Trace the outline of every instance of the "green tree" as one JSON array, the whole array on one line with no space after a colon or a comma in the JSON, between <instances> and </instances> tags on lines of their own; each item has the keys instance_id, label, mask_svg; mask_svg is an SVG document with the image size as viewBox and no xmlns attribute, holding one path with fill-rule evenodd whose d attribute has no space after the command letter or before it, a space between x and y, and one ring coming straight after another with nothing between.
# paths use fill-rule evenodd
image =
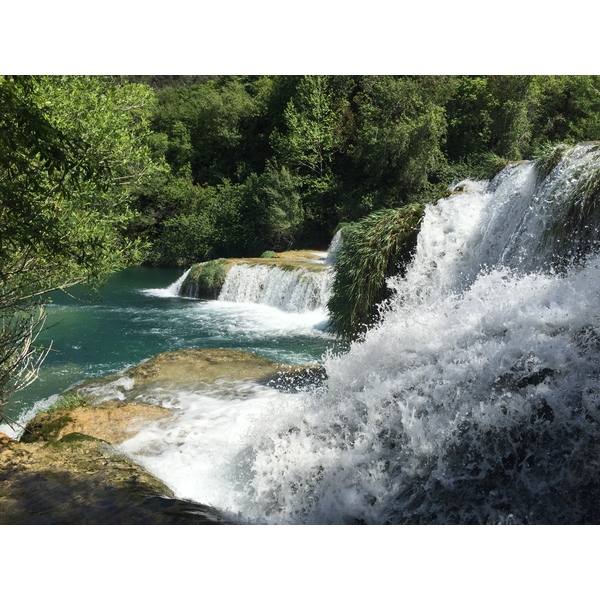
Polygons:
<instances>
[{"instance_id":1,"label":"green tree","mask_svg":"<svg viewBox=\"0 0 600 600\"><path fill-rule=\"evenodd\" d=\"M485 166L490 154L500 156L509 160L518 160L530 155L533 131L532 127L535 116L536 97L532 76L497 76L458 77L455 93L447 104L448 122L448 133L444 148L450 161L456 163L465 163L476 175L485 176Z\"/></svg>"},{"instance_id":2,"label":"green tree","mask_svg":"<svg viewBox=\"0 0 600 600\"><path fill-rule=\"evenodd\" d=\"M283 162L302 175L320 178L326 174L331 163L333 152L337 145L336 132L338 118L332 107L332 98L326 76L306 76L299 83L296 92L284 111L286 134L275 133L272 138L272 143Z\"/></svg>"},{"instance_id":3,"label":"green tree","mask_svg":"<svg viewBox=\"0 0 600 600\"><path fill-rule=\"evenodd\" d=\"M300 181L284 166L279 168L275 162L269 162L264 172L257 181L256 192L263 207L264 229L264 247L272 248L278 251L289 250L297 239L304 221L304 214L299 189Z\"/></svg>"},{"instance_id":4,"label":"green tree","mask_svg":"<svg viewBox=\"0 0 600 600\"><path fill-rule=\"evenodd\" d=\"M243 161L238 148L242 140L244 127L247 121L255 115L257 110L255 101L242 83L234 79L224 79L223 81L211 80L205 83L161 90L158 95L159 103L153 121L157 131L168 135L170 145L167 157L176 172L189 162L193 183L203 185L216 185L225 179L238 180L244 169L239 167L239 163Z\"/></svg>"},{"instance_id":5,"label":"green tree","mask_svg":"<svg viewBox=\"0 0 600 600\"><path fill-rule=\"evenodd\" d=\"M290 173L297 178L301 204L304 214L303 237L311 242L322 241L337 220L334 199L339 183L336 173L336 160L345 147L348 138L350 117L350 104L345 95L352 87L353 80L336 81L335 77L317 76L305 76L300 79L292 96L285 108L282 127L271 134L271 143L278 161L283 166L288 168Z\"/></svg>"},{"instance_id":6,"label":"green tree","mask_svg":"<svg viewBox=\"0 0 600 600\"><path fill-rule=\"evenodd\" d=\"M429 178L445 161L441 148L446 130L445 100L452 90L451 79L426 77L387 77L367 77L362 80L359 91L354 99L357 106L356 130L351 151L355 170L362 181L363 193L371 194L376 193L389 206L405 203L410 196L418 195L427 185ZM370 208L376 209L386 205L379 201Z\"/></svg>"},{"instance_id":7,"label":"green tree","mask_svg":"<svg viewBox=\"0 0 600 600\"><path fill-rule=\"evenodd\" d=\"M585 75L587 76L537 76L533 78L532 87L535 109L532 119L533 123L533 141L534 149L559 142L572 143L580 141L600 139L600 76Z\"/></svg>"},{"instance_id":8,"label":"green tree","mask_svg":"<svg viewBox=\"0 0 600 600\"><path fill-rule=\"evenodd\" d=\"M146 86L123 84L113 79L93 77L0 77L0 408L12 393L32 380L41 356L34 347L33 340L43 321L45 293L81 283L98 285L107 274L142 259L144 249L139 240L127 239L126 232L135 215L130 207L132 190L144 178L160 167L152 161L146 139L150 134L148 126L154 95Z\"/></svg>"}]
</instances>

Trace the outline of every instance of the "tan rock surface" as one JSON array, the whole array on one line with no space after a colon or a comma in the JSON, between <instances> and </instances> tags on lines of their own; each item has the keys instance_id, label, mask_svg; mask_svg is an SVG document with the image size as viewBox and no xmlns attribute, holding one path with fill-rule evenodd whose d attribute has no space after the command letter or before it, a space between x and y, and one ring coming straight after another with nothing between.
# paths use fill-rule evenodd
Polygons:
<instances>
[{"instance_id":1,"label":"tan rock surface","mask_svg":"<svg viewBox=\"0 0 600 600\"><path fill-rule=\"evenodd\" d=\"M206 506L176 499L166 485L101 440L75 433L64 437L58 442L21 443L3 438L0 442L0 524L218 524L224 522L216 510Z\"/></svg>"},{"instance_id":2,"label":"tan rock surface","mask_svg":"<svg viewBox=\"0 0 600 600\"><path fill-rule=\"evenodd\" d=\"M134 436L146 425L153 421L171 418L172 413L169 409L145 404L124 403L112 401L93 406L83 406L71 408L58 409L49 413L41 413L28 423L26 432L22 438L25 442L33 440L42 441L55 441L70 433L79 433L101 439L111 444L116 445Z\"/></svg>"}]
</instances>

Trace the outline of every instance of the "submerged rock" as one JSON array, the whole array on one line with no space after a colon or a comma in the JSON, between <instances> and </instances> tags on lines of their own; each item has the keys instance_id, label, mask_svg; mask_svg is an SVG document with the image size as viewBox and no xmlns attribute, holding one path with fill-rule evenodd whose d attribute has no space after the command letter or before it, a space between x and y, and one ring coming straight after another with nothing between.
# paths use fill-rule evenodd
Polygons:
<instances>
[{"instance_id":1,"label":"submerged rock","mask_svg":"<svg viewBox=\"0 0 600 600\"><path fill-rule=\"evenodd\" d=\"M266 381L274 377L281 365L274 361L245 351L218 349L188 349L162 353L136 367L128 370L125 375L134 379L133 389L155 385L184 385L201 386L212 385L218 380L247 381L251 380Z\"/></svg>"},{"instance_id":2,"label":"submerged rock","mask_svg":"<svg viewBox=\"0 0 600 600\"><path fill-rule=\"evenodd\" d=\"M285 366L266 358L245 351L207 348L208 349L186 349L161 353L135 367L129 369L120 375L87 381L73 388L68 392L79 395L87 405L114 401L156 404L161 395L170 390L202 391L217 384L230 386L243 382L253 381L265 384L274 379Z\"/></svg>"}]
</instances>

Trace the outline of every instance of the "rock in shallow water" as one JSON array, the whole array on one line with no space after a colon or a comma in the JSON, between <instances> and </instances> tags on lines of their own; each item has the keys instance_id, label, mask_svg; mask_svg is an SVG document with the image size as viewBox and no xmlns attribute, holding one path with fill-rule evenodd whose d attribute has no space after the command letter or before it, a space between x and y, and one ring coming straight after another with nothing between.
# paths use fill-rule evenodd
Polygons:
<instances>
[{"instance_id":1,"label":"rock in shallow water","mask_svg":"<svg viewBox=\"0 0 600 600\"><path fill-rule=\"evenodd\" d=\"M0 524L226 524L225 519L212 507L176 498L167 486L111 446L130 438L151 421L171 419L172 411L149 403L161 388L202 389L224 381L232 383L255 381L283 388L292 381L294 390L303 385L315 385L314 377L321 381L325 376L320 369L291 367L243 351L212 349L189 349L160 354L121 375L83 383L67 393L81 405L62 408L39 414L28 425L20 443L0 436Z\"/></svg>"}]
</instances>

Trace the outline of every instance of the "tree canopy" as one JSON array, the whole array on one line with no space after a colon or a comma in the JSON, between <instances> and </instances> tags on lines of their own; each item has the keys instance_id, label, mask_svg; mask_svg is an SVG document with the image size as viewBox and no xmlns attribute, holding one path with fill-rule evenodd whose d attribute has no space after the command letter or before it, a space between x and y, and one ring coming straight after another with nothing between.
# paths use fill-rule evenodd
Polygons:
<instances>
[{"instance_id":1,"label":"tree canopy","mask_svg":"<svg viewBox=\"0 0 600 600\"><path fill-rule=\"evenodd\" d=\"M160 169L160 162L153 161L147 139L151 134L149 122L154 96L150 88L97 77L6 77L0 77L0 401L30 379L35 363L35 353L32 343L36 329L43 320L43 306L47 292L70 287L78 283L97 284L109 273L143 259L142 241L125 234L135 215L131 208L131 199L136 186L148 175Z\"/></svg>"}]
</instances>

